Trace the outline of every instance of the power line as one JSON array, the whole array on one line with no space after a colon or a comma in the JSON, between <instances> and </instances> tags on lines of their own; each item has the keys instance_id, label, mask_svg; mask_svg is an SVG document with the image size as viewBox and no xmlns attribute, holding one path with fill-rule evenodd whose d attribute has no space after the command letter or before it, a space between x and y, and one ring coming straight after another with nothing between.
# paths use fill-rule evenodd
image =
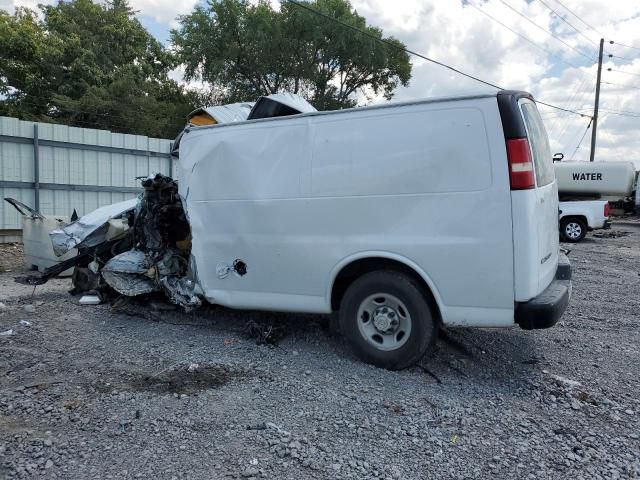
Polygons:
<instances>
[{"instance_id":1,"label":"power line","mask_svg":"<svg viewBox=\"0 0 640 480\"><path fill-rule=\"evenodd\" d=\"M569 108L576 109L582 105L582 98L585 93L583 90L589 79L585 74L582 81L579 85L574 91L572 95L566 104ZM565 124L564 122L567 121L568 123L568 118L564 117L565 118L557 118L553 121L553 125L549 127L555 129L560 125L564 128ZM573 107L574 103L578 98L580 95L580 103ZM591 89L587 84L587 92ZM560 124L558 122L562 122Z\"/></svg>"},{"instance_id":2,"label":"power line","mask_svg":"<svg viewBox=\"0 0 640 480\"><path fill-rule=\"evenodd\" d=\"M493 83L486 81L448 65L414 51L408 49L395 44L383 38L380 38L368 32L349 24L318 10L317 10L295 0L285 0L298 7L335 22L345 27L362 34L377 41L381 42L387 45L423 59L443 67L461 75L497 89L502 90L503 88Z\"/></svg>"},{"instance_id":3,"label":"power line","mask_svg":"<svg viewBox=\"0 0 640 480\"><path fill-rule=\"evenodd\" d=\"M640 118L640 112L632 112L626 111L614 110L603 108L600 109L610 114L635 118Z\"/></svg>"},{"instance_id":4,"label":"power line","mask_svg":"<svg viewBox=\"0 0 640 480\"><path fill-rule=\"evenodd\" d=\"M591 92L595 90L595 85L587 84L586 83L585 87L576 99L576 104L572 108L577 111L580 111L582 106L585 102L586 96L591 94ZM570 130L571 124L571 118L567 117L560 123L559 128L558 140L562 140ZM592 112L593 108L587 108L588 111ZM588 116L592 119L593 115Z\"/></svg>"},{"instance_id":5,"label":"power line","mask_svg":"<svg viewBox=\"0 0 640 480\"><path fill-rule=\"evenodd\" d=\"M552 57L558 58L556 55L545 48L541 46L526 36L516 31L487 12L483 9L472 3L467 3L481 13L500 25L531 44L536 48L544 52L548 55ZM578 69L581 68L572 63L562 59L559 59L563 62L573 67L574 68Z\"/></svg>"},{"instance_id":6,"label":"power line","mask_svg":"<svg viewBox=\"0 0 640 480\"><path fill-rule=\"evenodd\" d=\"M593 119L591 119L588 124L577 146L570 159L571 160L572 160L579 149L586 135L590 128L593 121Z\"/></svg>"},{"instance_id":7,"label":"power line","mask_svg":"<svg viewBox=\"0 0 640 480\"><path fill-rule=\"evenodd\" d=\"M633 46L629 45L627 45L610 40L609 42L610 44L614 44L620 46L631 49L640 50L640 47Z\"/></svg>"},{"instance_id":8,"label":"power line","mask_svg":"<svg viewBox=\"0 0 640 480\"><path fill-rule=\"evenodd\" d=\"M606 37L606 36L597 30L574 12L560 1L561 0L556 0L554 1L560 5L572 15L576 18L591 30L592 30L598 34L602 37Z\"/></svg>"},{"instance_id":9,"label":"power line","mask_svg":"<svg viewBox=\"0 0 640 480\"><path fill-rule=\"evenodd\" d=\"M588 41L593 44L597 46L597 44L592 40L585 35L568 21L560 15L543 0L537 0L545 6L554 14L561 20L568 25Z\"/></svg>"},{"instance_id":10,"label":"power line","mask_svg":"<svg viewBox=\"0 0 640 480\"><path fill-rule=\"evenodd\" d=\"M594 58L587 55L581 51L566 42L559 37L554 34L550 31L541 26L535 22L527 16L516 9L507 3L503 0L500 0L501 3L521 17L538 28L551 36L560 42L567 47L581 55L586 58L590 60L594 60Z\"/></svg>"},{"instance_id":11,"label":"power line","mask_svg":"<svg viewBox=\"0 0 640 480\"><path fill-rule=\"evenodd\" d=\"M611 72L613 72L625 74L629 75L638 76L640 77L640 74L631 72L627 72L620 70L610 68L606 69Z\"/></svg>"},{"instance_id":12,"label":"power line","mask_svg":"<svg viewBox=\"0 0 640 480\"><path fill-rule=\"evenodd\" d=\"M615 83L603 81L600 83L619 87L627 89L633 89L640 90L640 87L629 85L623 85Z\"/></svg>"},{"instance_id":13,"label":"power line","mask_svg":"<svg viewBox=\"0 0 640 480\"><path fill-rule=\"evenodd\" d=\"M635 61L634 60L627 57L624 57L616 55L610 53L606 55L609 57L607 58L615 58L625 60L631 62Z\"/></svg>"},{"instance_id":14,"label":"power line","mask_svg":"<svg viewBox=\"0 0 640 480\"><path fill-rule=\"evenodd\" d=\"M544 105L548 107L567 112L571 113L576 114L582 117L591 117L590 115L586 115L571 109L566 109L552 104L546 103L536 99L535 101L537 105L538 104Z\"/></svg>"},{"instance_id":15,"label":"power line","mask_svg":"<svg viewBox=\"0 0 640 480\"><path fill-rule=\"evenodd\" d=\"M504 90L504 88L490 82L486 81L446 64L396 44L383 38L380 38L366 31L342 21L339 19L324 13L296 0L285 0L298 7L329 20L339 24L344 27L392 47L423 59L483 84L490 86L499 90ZM585 117L589 116L578 112L560 107L555 105L536 100L536 103L559 110L576 114Z\"/></svg>"}]
</instances>

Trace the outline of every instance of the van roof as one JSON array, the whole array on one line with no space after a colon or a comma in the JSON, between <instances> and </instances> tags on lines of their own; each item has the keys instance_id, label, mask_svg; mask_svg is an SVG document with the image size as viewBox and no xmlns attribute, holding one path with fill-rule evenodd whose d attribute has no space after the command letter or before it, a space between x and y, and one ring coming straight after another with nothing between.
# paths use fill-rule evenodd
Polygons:
<instances>
[{"instance_id":1,"label":"van roof","mask_svg":"<svg viewBox=\"0 0 640 480\"><path fill-rule=\"evenodd\" d=\"M185 127L185 133L192 130L197 131L213 128L226 128L241 125L272 121L283 121L289 119L313 116L346 114L366 110L379 110L395 108L406 106L446 102L472 100L476 99L493 98L498 96L515 97L519 98L525 96L532 98L529 93L521 91L502 90L495 93L462 96L442 97L394 103L392 102L361 107L355 107L346 109L326 111L316 111L287 116L255 119L223 124L196 126L190 126Z\"/></svg>"}]
</instances>

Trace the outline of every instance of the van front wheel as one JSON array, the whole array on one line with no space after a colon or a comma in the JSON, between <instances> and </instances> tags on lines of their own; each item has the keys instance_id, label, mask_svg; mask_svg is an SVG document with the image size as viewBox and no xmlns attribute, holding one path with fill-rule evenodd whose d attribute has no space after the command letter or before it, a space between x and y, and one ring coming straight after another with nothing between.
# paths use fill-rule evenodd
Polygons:
<instances>
[{"instance_id":1,"label":"van front wheel","mask_svg":"<svg viewBox=\"0 0 640 480\"><path fill-rule=\"evenodd\" d=\"M436 327L428 300L418 284L407 275L393 271L376 271L364 275L352 283L344 294L340 310L340 326L358 357L367 362L379 367L396 370L408 367L420 360L433 344L436 336Z\"/></svg>"}]
</instances>

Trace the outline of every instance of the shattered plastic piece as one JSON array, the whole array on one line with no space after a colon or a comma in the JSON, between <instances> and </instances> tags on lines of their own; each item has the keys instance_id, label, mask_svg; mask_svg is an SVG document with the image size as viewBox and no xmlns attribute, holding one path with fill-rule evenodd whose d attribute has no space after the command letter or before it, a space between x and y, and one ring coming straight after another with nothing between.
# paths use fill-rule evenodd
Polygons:
<instances>
[{"instance_id":1,"label":"shattered plastic piece","mask_svg":"<svg viewBox=\"0 0 640 480\"><path fill-rule=\"evenodd\" d=\"M14 334L14 333L13 329L10 329L2 332L0 332L0 336L10 336Z\"/></svg>"},{"instance_id":2,"label":"shattered plastic piece","mask_svg":"<svg viewBox=\"0 0 640 480\"><path fill-rule=\"evenodd\" d=\"M25 326L28 327L32 326L32 323L26 320L20 320L20 322L19 322L21 326Z\"/></svg>"},{"instance_id":3,"label":"shattered plastic piece","mask_svg":"<svg viewBox=\"0 0 640 480\"><path fill-rule=\"evenodd\" d=\"M35 306L31 304L28 304L23 306L24 311L28 313L35 313Z\"/></svg>"},{"instance_id":4,"label":"shattered plastic piece","mask_svg":"<svg viewBox=\"0 0 640 480\"><path fill-rule=\"evenodd\" d=\"M97 305L101 303L101 301L99 297L95 295L86 295L82 297L81 298L79 302L82 305Z\"/></svg>"},{"instance_id":5,"label":"shattered plastic piece","mask_svg":"<svg viewBox=\"0 0 640 480\"><path fill-rule=\"evenodd\" d=\"M76 247L90 247L95 246L106 241L106 236L109 229L109 221L113 218L119 217L128 212L134 210L138 202L137 198L102 207L82 217L78 220L60 229L49 232L55 254L59 256Z\"/></svg>"}]
</instances>

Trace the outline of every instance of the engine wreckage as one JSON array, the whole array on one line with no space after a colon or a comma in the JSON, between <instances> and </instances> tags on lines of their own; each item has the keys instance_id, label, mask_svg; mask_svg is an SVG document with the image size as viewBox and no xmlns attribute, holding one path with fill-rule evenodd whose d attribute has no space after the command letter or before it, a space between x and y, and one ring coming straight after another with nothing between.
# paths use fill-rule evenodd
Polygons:
<instances>
[{"instance_id":1,"label":"engine wreckage","mask_svg":"<svg viewBox=\"0 0 640 480\"><path fill-rule=\"evenodd\" d=\"M78 255L45 270L40 274L16 278L19 283L34 285L42 284L71 267L75 267L72 278L74 293L97 292L103 300L114 296L114 292L126 296L134 296L161 291L174 303L188 310L199 306L202 302L194 293L195 282L190 267L191 234L189 225L179 196L177 183L169 177L158 174L142 180L143 194L138 198L100 208L60 229L52 231L50 235L54 251L59 256L75 248Z\"/></svg>"}]
</instances>

